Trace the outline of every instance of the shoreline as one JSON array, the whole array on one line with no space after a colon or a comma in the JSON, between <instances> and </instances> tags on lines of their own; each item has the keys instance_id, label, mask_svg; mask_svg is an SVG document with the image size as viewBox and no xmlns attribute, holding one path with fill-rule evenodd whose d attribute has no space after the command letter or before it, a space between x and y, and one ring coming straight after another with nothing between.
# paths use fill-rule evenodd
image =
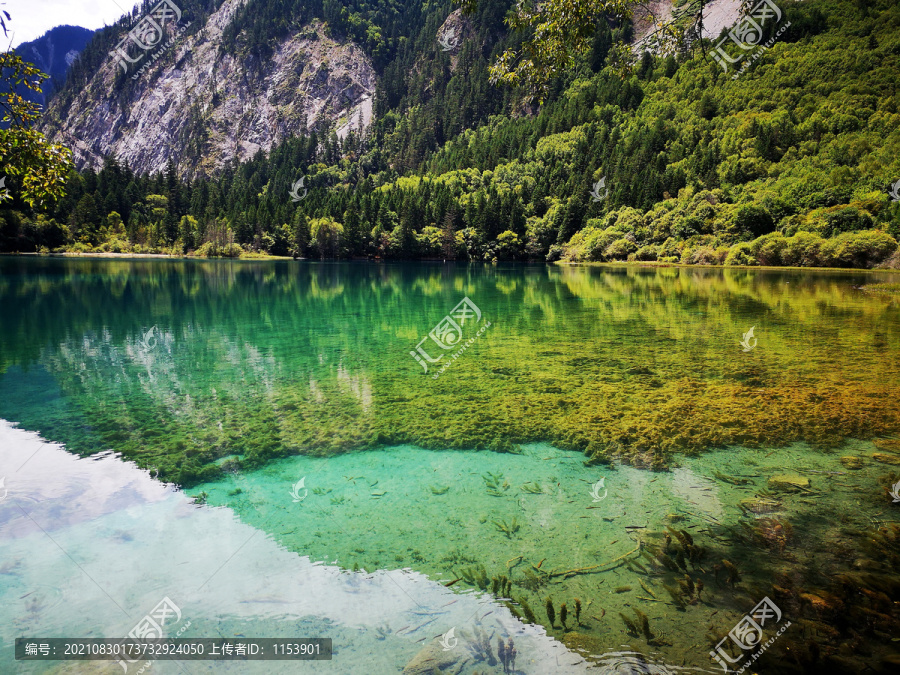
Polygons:
<instances>
[{"instance_id":1,"label":"shoreline","mask_svg":"<svg viewBox=\"0 0 900 675\"><path fill-rule=\"evenodd\" d=\"M494 262L483 260L451 260L450 263L481 263L487 265L495 265L499 262L526 265L546 264L561 267L645 267L649 268L670 267L689 269L770 270L814 270L818 272L837 272L900 273L900 269L888 267L809 267L758 265L691 265L684 263L666 263L649 260L627 260L572 262L558 260L551 262L543 262L539 260L505 260ZM387 260L379 258L326 258L321 260L313 258L298 258L261 253L250 256L233 258L218 256L173 255L169 253L124 253L73 251L64 251L56 253L38 253L34 251L11 251L0 255L25 256L40 258L97 258L147 260L163 258L169 260L264 260L310 262L366 262L383 263L387 262L446 263L447 260L418 258L401 258Z\"/></svg>"},{"instance_id":2,"label":"shoreline","mask_svg":"<svg viewBox=\"0 0 900 675\"><path fill-rule=\"evenodd\" d=\"M126 253L104 252L67 252L40 253L36 252L9 252L1 255L41 257L86 257L132 259L156 259L160 258L169 259L202 260L295 260L290 256L277 256L262 254L244 257L205 256L179 255L156 253ZM297 260L309 260L305 258L297 258Z\"/></svg>"},{"instance_id":3,"label":"shoreline","mask_svg":"<svg viewBox=\"0 0 900 675\"><path fill-rule=\"evenodd\" d=\"M451 263L478 263L487 264L508 263L529 265L540 264L563 267L632 267L655 268L718 269L751 270L790 270L795 271L812 270L824 272L900 273L900 269L881 267L872 268L836 267L770 266L725 265L691 264L649 261L592 261L576 262L556 261L550 262L513 260L492 262L488 261L452 260ZM201 256L146 253L82 252L58 252L50 253L28 252L7 252L0 255L56 258L79 257L118 259L146 259L259 261L261 260L317 262L415 262L419 263L436 262L447 263L438 259L389 259L334 258L318 259L260 254L244 257Z\"/></svg>"}]
</instances>

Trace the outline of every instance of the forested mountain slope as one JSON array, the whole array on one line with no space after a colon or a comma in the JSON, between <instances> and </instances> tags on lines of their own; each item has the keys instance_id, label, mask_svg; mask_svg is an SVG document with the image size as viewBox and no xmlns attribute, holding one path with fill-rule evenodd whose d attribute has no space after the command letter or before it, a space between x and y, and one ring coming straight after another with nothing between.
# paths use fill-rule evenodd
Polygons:
<instances>
[{"instance_id":1,"label":"forested mountain slope","mask_svg":"<svg viewBox=\"0 0 900 675\"><path fill-rule=\"evenodd\" d=\"M900 96L900 6L888 0L778 2L779 18L765 25L760 47L744 72L732 65L728 71L710 55L717 41L705 41L668 57L645 54L632 64L606 63L615 40L630 37L630 25L603 21L585 58L553 82L548 100L540 107L520 90L490 84L487 68L506 47L519 45L522 35L507 33L502 21L507 7L481 3L475 15L457 17L454 30L462 39L446 52L442 46L452 5L414 7L376 3L338 12L326 2L319 13L333 17L323 30L360 40L376 74L375 119L365 135L351 133L342 141L324 127L288 139L243 164L229 163L220 171L184 184L185 166L173 161L166 172L146 177L139 166L107 160L103 169L71 177L68 195L52 212L6 224L3 247L77 245L81 248L238 254L243 251L324 256L429 257L473 259L659 260L667 262L863 266L883 263L896 252L900 210L890 191L900 176ZM269 29L292 35L294 24L275 21L282 4L269 2L266 16L252 13L250 3L235 12L222 33L254 58L271 60L279 47L266 36ZM292 199L292 186L304 178L302 200ZM73 95L70 90L57 97L60 106ZM246 17L240 31L234 17Z\"/></svg>"}]
</instances>

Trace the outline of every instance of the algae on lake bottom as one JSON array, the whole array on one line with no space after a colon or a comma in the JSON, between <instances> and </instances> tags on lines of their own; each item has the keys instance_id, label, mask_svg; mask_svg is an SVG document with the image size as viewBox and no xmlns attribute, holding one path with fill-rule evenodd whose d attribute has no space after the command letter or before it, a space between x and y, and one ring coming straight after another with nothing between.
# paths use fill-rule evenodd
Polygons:
<instances>
[{"instance_id":1,"label":"algae on lake bottom","mask_svg":"<svg viewBox=\"0 0 900 675\"><path fill-rule=\"evenodd\" d=\"M643 467L664 468L678 455L733 445L773 447L799 441L830 449L850 438L866 439L900 432L900 335L900 308L892 300L855 290L864 273L676 269L380 266L266 264L205 263L180 267L172 263L49 261L72 275L41 277L47 288L16 335L5 336L0 389L31 390L31 398L3 396L0 412L86 455L109 448L156 470L161 478L188 485L213 478L230 467L255 468L293 453L319 456L406 443L434 449L514 449L516 443L545 442L584 453L595 464L615 459ZM440 379L432 380L408 352L463 295L472 298L492 325ZM23 291L0 280L0 302L9 307ZM738 342L751 325L759 341L751 352L743 352ZM36 373L53 381L56 396L32 384ZM142 344L149 326L157 326L153 346ZM53 408L60 396L65 409Z\"/></svg>"}]
</instances>

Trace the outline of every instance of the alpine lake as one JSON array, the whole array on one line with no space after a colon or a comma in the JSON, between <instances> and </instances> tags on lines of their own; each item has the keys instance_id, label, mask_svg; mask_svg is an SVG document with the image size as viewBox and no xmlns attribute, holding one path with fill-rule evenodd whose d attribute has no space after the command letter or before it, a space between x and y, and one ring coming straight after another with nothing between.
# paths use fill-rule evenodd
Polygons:
<instances>
[{"instance_id":1,"label":"alpine lake","mask_svg":"<svg viewBox=\"0 0 900 675\"><path fill-rule=\"evenodd\" d=\"M365 675L737 672L897 673L900 652L900 273L862 271L612 266L0 257L0 673L325 673ZM178 610L162 627L168 638L332 638L333 658L318 661L16 660L15 638L123 638L164 601Z\"/></svg>"}]
</instances>

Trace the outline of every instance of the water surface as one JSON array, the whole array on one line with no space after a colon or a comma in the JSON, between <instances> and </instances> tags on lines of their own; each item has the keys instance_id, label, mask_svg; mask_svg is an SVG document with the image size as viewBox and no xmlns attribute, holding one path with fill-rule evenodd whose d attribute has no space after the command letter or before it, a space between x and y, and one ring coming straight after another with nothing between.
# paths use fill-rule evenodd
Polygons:
<instances>
[{"instance_id":1,"label":"water surface","mask_svg":"<svg viewBox=\"0 0 900 675\"><path fill-rule=\"evenodd\" d=\"M660 669L722 670L708 654L765 597L778 606L790 626L753 666L777 672L884 670L896 653L896 529L890 487L899 480L900 302L859 289L868 281L897 281L897 275L858 272L665 268L0 258L0 418L7 421L0 444L7 497L1 505L4 642L30 633L117 636L164 596L181 599L191 635L328 636L344 646L330 667L349 673L369 655L379 672L397 672L453 626L459 631L461 672L502 672L501 665L476 660L469 646L478 631L517 638L520 672L580 672L640 658ZM460 341L445 351L428 337L431 330L455 342L446 319L465 297L471 303ZM431 358L428 373L412 354L420 343ZM732 659L754 653L731 645ZM200 588L205 574L224 581Z\"/></svg>"}]
</instances>

